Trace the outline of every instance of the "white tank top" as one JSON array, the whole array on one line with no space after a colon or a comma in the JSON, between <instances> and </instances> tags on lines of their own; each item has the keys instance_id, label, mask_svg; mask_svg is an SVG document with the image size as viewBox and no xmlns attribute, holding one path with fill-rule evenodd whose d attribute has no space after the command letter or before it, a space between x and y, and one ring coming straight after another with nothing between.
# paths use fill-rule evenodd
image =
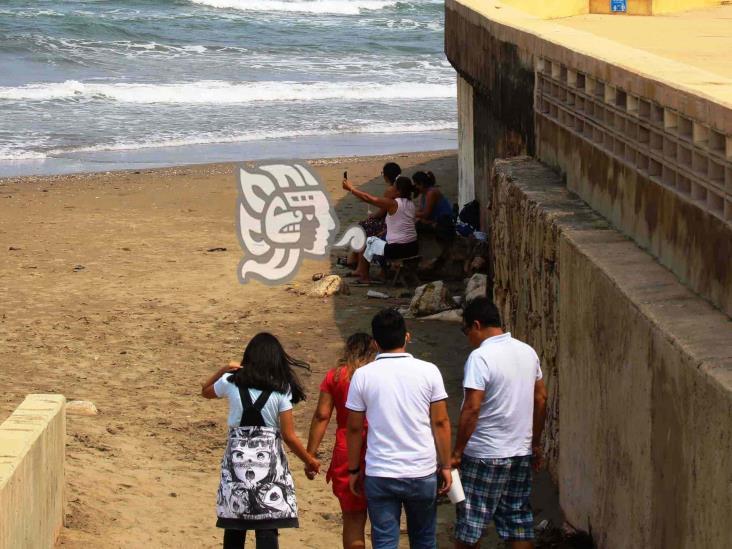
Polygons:
<instances>
[{"instance_id":1,"label":"white tank top","mask_svg":"<svg viewBox=\"0 0 732 549\"><path fill-rule=\"evenodd\" d=\"M387 214L385 222L387 230L386 237L387 243L394 244L403 244L413 242L417 240L417 233L415 223L416 208L413 202L404 198L395 198L399 209L393 214Z\"/></svg>"}]
</instances>

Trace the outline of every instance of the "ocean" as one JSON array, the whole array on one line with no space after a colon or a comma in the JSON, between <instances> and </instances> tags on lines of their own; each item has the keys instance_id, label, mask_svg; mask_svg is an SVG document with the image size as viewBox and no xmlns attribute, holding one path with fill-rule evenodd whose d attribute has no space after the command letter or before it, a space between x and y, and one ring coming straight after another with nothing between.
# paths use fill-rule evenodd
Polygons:
<instances>
[{"instance_id":1,"label":"ocean","mask_svg":"<svg viewBox=\"0 0 732 549\"><path fill-rule=\"evenodd\" d=\"M260 158L314 157L371 154L456 147L456 76L443 53L444 3L424 0L6 0L0 6L0 175L89 171Z\"/></svg>"}]
</instances>

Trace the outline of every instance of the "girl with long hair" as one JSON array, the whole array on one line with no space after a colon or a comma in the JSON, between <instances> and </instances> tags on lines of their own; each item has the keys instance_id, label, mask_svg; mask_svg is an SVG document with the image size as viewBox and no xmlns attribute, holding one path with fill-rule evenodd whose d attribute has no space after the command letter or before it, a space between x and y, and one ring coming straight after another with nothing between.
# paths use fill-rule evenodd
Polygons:
<instances>
[{"instance_id":1,"label":"girl with long hair","mask_svg":"<svg viewBox=\"0 0 732 549\"><path fill-rule=\"evenodd\" d=\"M309 454L295 432L292 411L293 405L305 399L305 393L294 368L310 369L309 365L288 355L276 337L268 333L259 333L248 342L241 361L220 369L202 384L202 396L209 399L226 397L229 401L228 440L221 467L221 479L217 497L217 526L224 529L224 549L243 549L247 530L255 530L256 549L278 549L279 528L299 527L294 485L282 441L304 462L309 471L318 471L321 463Z\"/></svg>"},{"instance_id":2,"label":"girl with long hair","mask_svg":"<svg viewBox=\"0 0 732 549\"><path fill-rule=\"evenodd\" d=\"M361 549L365 547L366 499L362 496L356 496L349 490L346 437L346 427L348 412L345 406L352 374L359 367L373 360L375 353L372 337L365 333L356 333L348 338L340 364L328 372L320 387L320 397L312 419L308 443L308 454L316 455L335 408L337 421L336 438L330 466L326 478L332 485L333 492L340 502L343 518L343 549ZM315 476L316 472L306 466L306 475L312 480ZM364 454L366 434L364 429Z\"/></svg>"}]
</instances>

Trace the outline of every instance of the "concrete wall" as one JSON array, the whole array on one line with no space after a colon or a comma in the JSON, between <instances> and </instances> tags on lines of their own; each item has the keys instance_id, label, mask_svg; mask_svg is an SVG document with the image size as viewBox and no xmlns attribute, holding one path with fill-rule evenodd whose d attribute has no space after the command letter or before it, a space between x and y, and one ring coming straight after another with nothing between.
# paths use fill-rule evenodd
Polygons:
<instances>
[{"instance_id":1,"label":"concrete wall","mask_svg":"<svg viewBox=\"0 0 732 549\"><path fill-rule=\"evenodd\" d=\"M473 89L466 81L458 76L457 83L458 105L458 203L460 208L472 201L475 197L474 142L473 101Z\"/></svg>"},{"instance_id":2,"label":"concrete wall","mask_svg":"<svg viewBox=\"0 0 732 549\"><path fill-rule=\"evenodd\" d=\"M710 7L723 4L722 0L653 0L652 5L652 14L657 15L689 10Z\"/></svg>"},{"instance_id":3,"label":"concrete wall","mask_svg":"<svg viewBox=\"0 0 732 549\"><path fill-rule=\"evenodd\" d=\"M512 7L542 18L554 18L585 14L589 12L589 4L588 0L503 0L502 4L508 5Z\"/></svg>"},{"instance_id":4,"label":"concrete wall","mask_svg":"<svg viewBox=\"0 0 732 549\"><path fill-rule=\"evenodd\" d=\"M481 20L465 17L457 11L446 9L446 54L457 71L462 81L461 87L470 86L472 93L464 91L458 96L458 110L472 113L474 196L480 201L482 209L482 226L486 230L489 217L487 208L490 203L490 183L492 165L496 158L534 153L534 119L533 115L534 59L513 44L498 39L481 27Z\"/></svg>"},{"instance_id":5,"label":"concrete wall","mask_svg":"<svg viewBox=\"0 0 732 549\"><path fill-rule=\"evenodd\" d=\"M562 507L571 524L592 531L599 548L641 547L659 549L727 547L732 539L728 516L732 503L732 325L727 317L681 285L675 277L572 194L553 171L528 158L498 162L495 171L492 245L495 259L495 298L512 333L537 347L551 388L550 415L546 446L550 449Z\"/></svg>"},{"instance_id":6,"label":"concrete wall","mask_svg":"<svg viewBox=\"0 0 732 549\"><path fill-rule=\"evenodd\" d=\"M446 54L461 77L473 88L474 164L476 195L485 207L490 201L491 166L495 159L522 154L534 155L562 172L569 186L620 230L654 255L687 285L732 317L732 100L732 81L713 75L702 71L582 32L568 29L508 7L496 9L496 2L446 0ZM547 94L540 96L551 112L535 111L535 95L548 93L535 85L538 78L559 82L569 74L605 86L605 111L619 110L610 94L629 98L623 113L616 114L614 125L569 105L570 92L562 95L564 102ZM628 112L631 100L650 109L648 119ZM683 120L695 131L687 136L671 120ZM709 152L713 140L696 141L696 128L704 135L714 136L715 152ZM599 142L586 135L593 124L605 138ZM584 121L584 129L569 128L564 119ZM649 133L664 143L660 151L647 138ZM535 68L551 66L551 75L538 74ZM488 225L489 211L484 210L484 226ZM619 131L617 121L629 124ZM626 149L618 159L617 147ZM703 166L694 166L696 157ZM680 153L688 150L688 159Z\"/></svg>"},{"instance_id":7,"label":"concrete wall","mask_svg":"<svg viewBox=\"0 0 732 549\"><path fill-rule=\"evenodd\" d=\"M29 395L6 421L0 427L0 549L41 549L53 547L63 524L64 510L65 416L64 410L65 400L62 395Z\"/></svg>"},{"instance_id":8,"label":"concrete wall","mask_svg":"<svg viewBox=\"0 0 732 549\"><path fill-rule=\"evenodd\" d=\"M627 0L627 10L624 14L631 15L652 15L653 11L653 0ZM595 14L611 14L611 0L589 0L589 12Z\"/></svg>"},{"instance_id":9,"label":"concrete wall","mask_svg":"<svg viewBox=\"0 0 732 549\"><path fill-rule=\"evenodd\" d=\"M502 4L512 7L538 17L546 19L565 17L589 13L610 14L610 8L611 0L502 0ZM627 15L655 15L707 7L721 4L721 0L627 0Z\"/></svg>"}]
</instances>

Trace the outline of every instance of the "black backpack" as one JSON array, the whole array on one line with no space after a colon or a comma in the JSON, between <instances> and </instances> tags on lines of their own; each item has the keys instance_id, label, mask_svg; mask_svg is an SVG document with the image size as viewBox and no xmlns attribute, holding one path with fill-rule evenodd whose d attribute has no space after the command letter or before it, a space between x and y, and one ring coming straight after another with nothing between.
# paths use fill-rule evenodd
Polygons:
<instances>
[{"instance_id":1,"label":"black backpack","mask_svg":"<svg viewBox=\"0 0 732 549\"><path fill-rule=\"evenodd\" d=\"M477 199L466 204L460 211L459 216L460 221L470 226L476 231L480 225L480 205Z\"/></svg>"}]
</instances>

